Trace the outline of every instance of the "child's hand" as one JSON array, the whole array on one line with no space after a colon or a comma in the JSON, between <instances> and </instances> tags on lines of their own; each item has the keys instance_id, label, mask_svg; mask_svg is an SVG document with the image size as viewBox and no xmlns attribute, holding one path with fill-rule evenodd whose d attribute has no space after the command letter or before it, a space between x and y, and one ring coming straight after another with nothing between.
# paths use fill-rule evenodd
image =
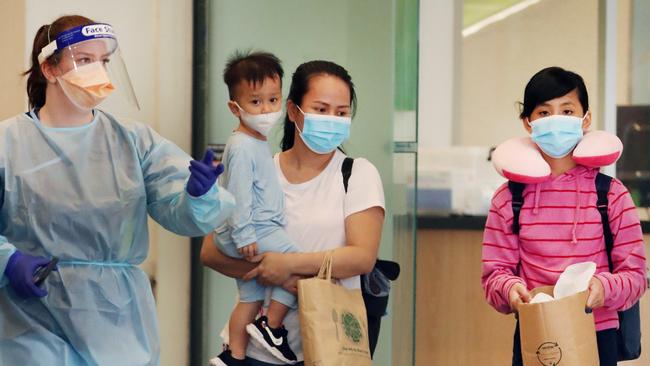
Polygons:
<instances>
[{"instance_id":1,"label":"child's hand","mask_svg":"<svg viewBox=\"0 0 650 366\"><path fill-rule=\"evenodd\" d=\"M602 283L597 277L592 277L590 281L588 289L589 293L586 305L587 308L594 309L604 306L604 297L605 291Z\"/></svg>"},{"instance_id":2,"label":"child's hand","mask_svg":"<svg viewBox=\"0 0 650 366\"><path fill-rule=\"evenodd\" d=\"M524 303L528 303L531 299L530 294L525 285L518 282L512 286L510 290L508 295L510 307L513 312L518 312L518 308L520 304Z\"/></svg>"},{"instance_id":3,"label":"child's hand","mask_svg":"<svg viewBox=\"0 0 650 366\"><path fill-rule=\"evenodd\" d=\"M257 245L256 243L253 243L241 248L238 250L241 255L247 260L249 260L253 257L257 255L258 250Z\"/></svg>"}]
</instances>

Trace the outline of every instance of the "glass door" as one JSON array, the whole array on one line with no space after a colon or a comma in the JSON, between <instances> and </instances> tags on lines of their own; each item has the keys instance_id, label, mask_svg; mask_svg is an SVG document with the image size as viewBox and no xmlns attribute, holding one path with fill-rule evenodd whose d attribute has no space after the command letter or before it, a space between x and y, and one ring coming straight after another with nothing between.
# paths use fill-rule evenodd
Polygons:
<instances>
[{"instance_id":1,"label":"glass door","mask_svg":"<svg viewBox=\"0 0 650 366\"><path fill-rule=\"evenodd\" d=\"M417 0L397 0L395 6L395 84L392 158L393 163L392 189L389 194L394 205L391 213L393 220L393 257L401 266L401 274L392 291L393 352L392 365L415 365L415 329L417 325L415 321L416 293L417 214L418 130L417 108L418 100L418 29L419 5Z\"/></svg>"}]
</instances>

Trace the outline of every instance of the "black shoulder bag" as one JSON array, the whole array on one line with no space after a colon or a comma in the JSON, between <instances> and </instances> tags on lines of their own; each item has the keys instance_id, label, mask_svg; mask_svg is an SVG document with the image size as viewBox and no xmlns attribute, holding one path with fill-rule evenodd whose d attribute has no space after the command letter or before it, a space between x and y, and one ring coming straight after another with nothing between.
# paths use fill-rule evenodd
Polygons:
<instances>
[{"instance_id":1,"label":"black shoulder bag","mask_svg":"<svg viewBox=\"0 0 650 366\"><path fill-rule=\"evenodd\" d=\"M361 275L361 289L364 302L366 308L371 356L373 356L377 343L380 331L381 319L386 313L390 288L390 281L394 281L398 278L400 271L400 267L398 263L391 261L381 260L377 260L373 269L370 273ZM353 158L346 157L341 167L345 192L347 193L348 189L348 183L352 173Z\"/></svg>"},{"instance_id":2,"label":"black shoulder bag","mask_svg":"<svg viewBox=\"0 0 650 366\"><path fill-rule=\"evenodd\" d=\"M641 353L640 307L638 301L630 308L624 311L618 312L619 326L617 333L618 361L632 360L639 358ZM613 273L614 267L612 257L612 253L614 240L609 223L608 210L608 194L610 187L612 178L599 172L596 178L596 188L598 197L597 206L602 222L609 268L610 273Z\"/></svg>"}]
</instances>

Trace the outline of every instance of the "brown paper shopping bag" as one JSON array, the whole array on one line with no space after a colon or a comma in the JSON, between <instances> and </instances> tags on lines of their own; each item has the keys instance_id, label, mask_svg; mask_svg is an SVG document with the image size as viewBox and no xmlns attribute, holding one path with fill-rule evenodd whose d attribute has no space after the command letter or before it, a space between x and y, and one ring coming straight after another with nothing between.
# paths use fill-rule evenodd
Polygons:
<instances>
[{"instance_id":1,"label":"brown paper shopping bag","mask_svg":"<svg viewBox=\"0 0 650 366\"><path fill-rule=\"evenodd\" d=\"M365 307L360 289L348 289L333 282L331 278L332 262L332 255L330 251L326 256L317 277L298 281L299 314L303 349L306 366L364 366L372 364L369 350L367 321Z\"/></svg>"},{"instance_id":2,"label":"brown paper shopping bag","mask_svg":"<svg viewBox=\"0 0 650 366\"><path fill-rule=\"evenodd\" d=\"M522 304L519 308L519 320L522 355L525 366L584 366L599 365L599 361L593 313L585 313L585 306L588 293L584 291L558 300L533 304ZM530 295L543 292L553 296L553 287L541 287L533 290Z\"/></svg>"}]
</instances>

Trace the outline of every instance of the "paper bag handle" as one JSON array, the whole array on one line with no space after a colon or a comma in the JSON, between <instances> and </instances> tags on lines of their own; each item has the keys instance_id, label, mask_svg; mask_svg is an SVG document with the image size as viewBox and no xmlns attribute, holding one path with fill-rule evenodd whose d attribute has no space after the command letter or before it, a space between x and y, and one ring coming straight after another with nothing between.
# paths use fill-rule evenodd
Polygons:
<instances>
[{"instance_id":1,"label":"paper bag handle","mask_svg":"<svg viewBox=\"0 0 650 366\"><path fill-rule=\"evenodd\" d=\"M331 281L331 277L333 261L333 251L329 251L325 253L325 256L318 274L317 278L324 279L328 280L326 281Z\"/></svg>"}]
</instances>

